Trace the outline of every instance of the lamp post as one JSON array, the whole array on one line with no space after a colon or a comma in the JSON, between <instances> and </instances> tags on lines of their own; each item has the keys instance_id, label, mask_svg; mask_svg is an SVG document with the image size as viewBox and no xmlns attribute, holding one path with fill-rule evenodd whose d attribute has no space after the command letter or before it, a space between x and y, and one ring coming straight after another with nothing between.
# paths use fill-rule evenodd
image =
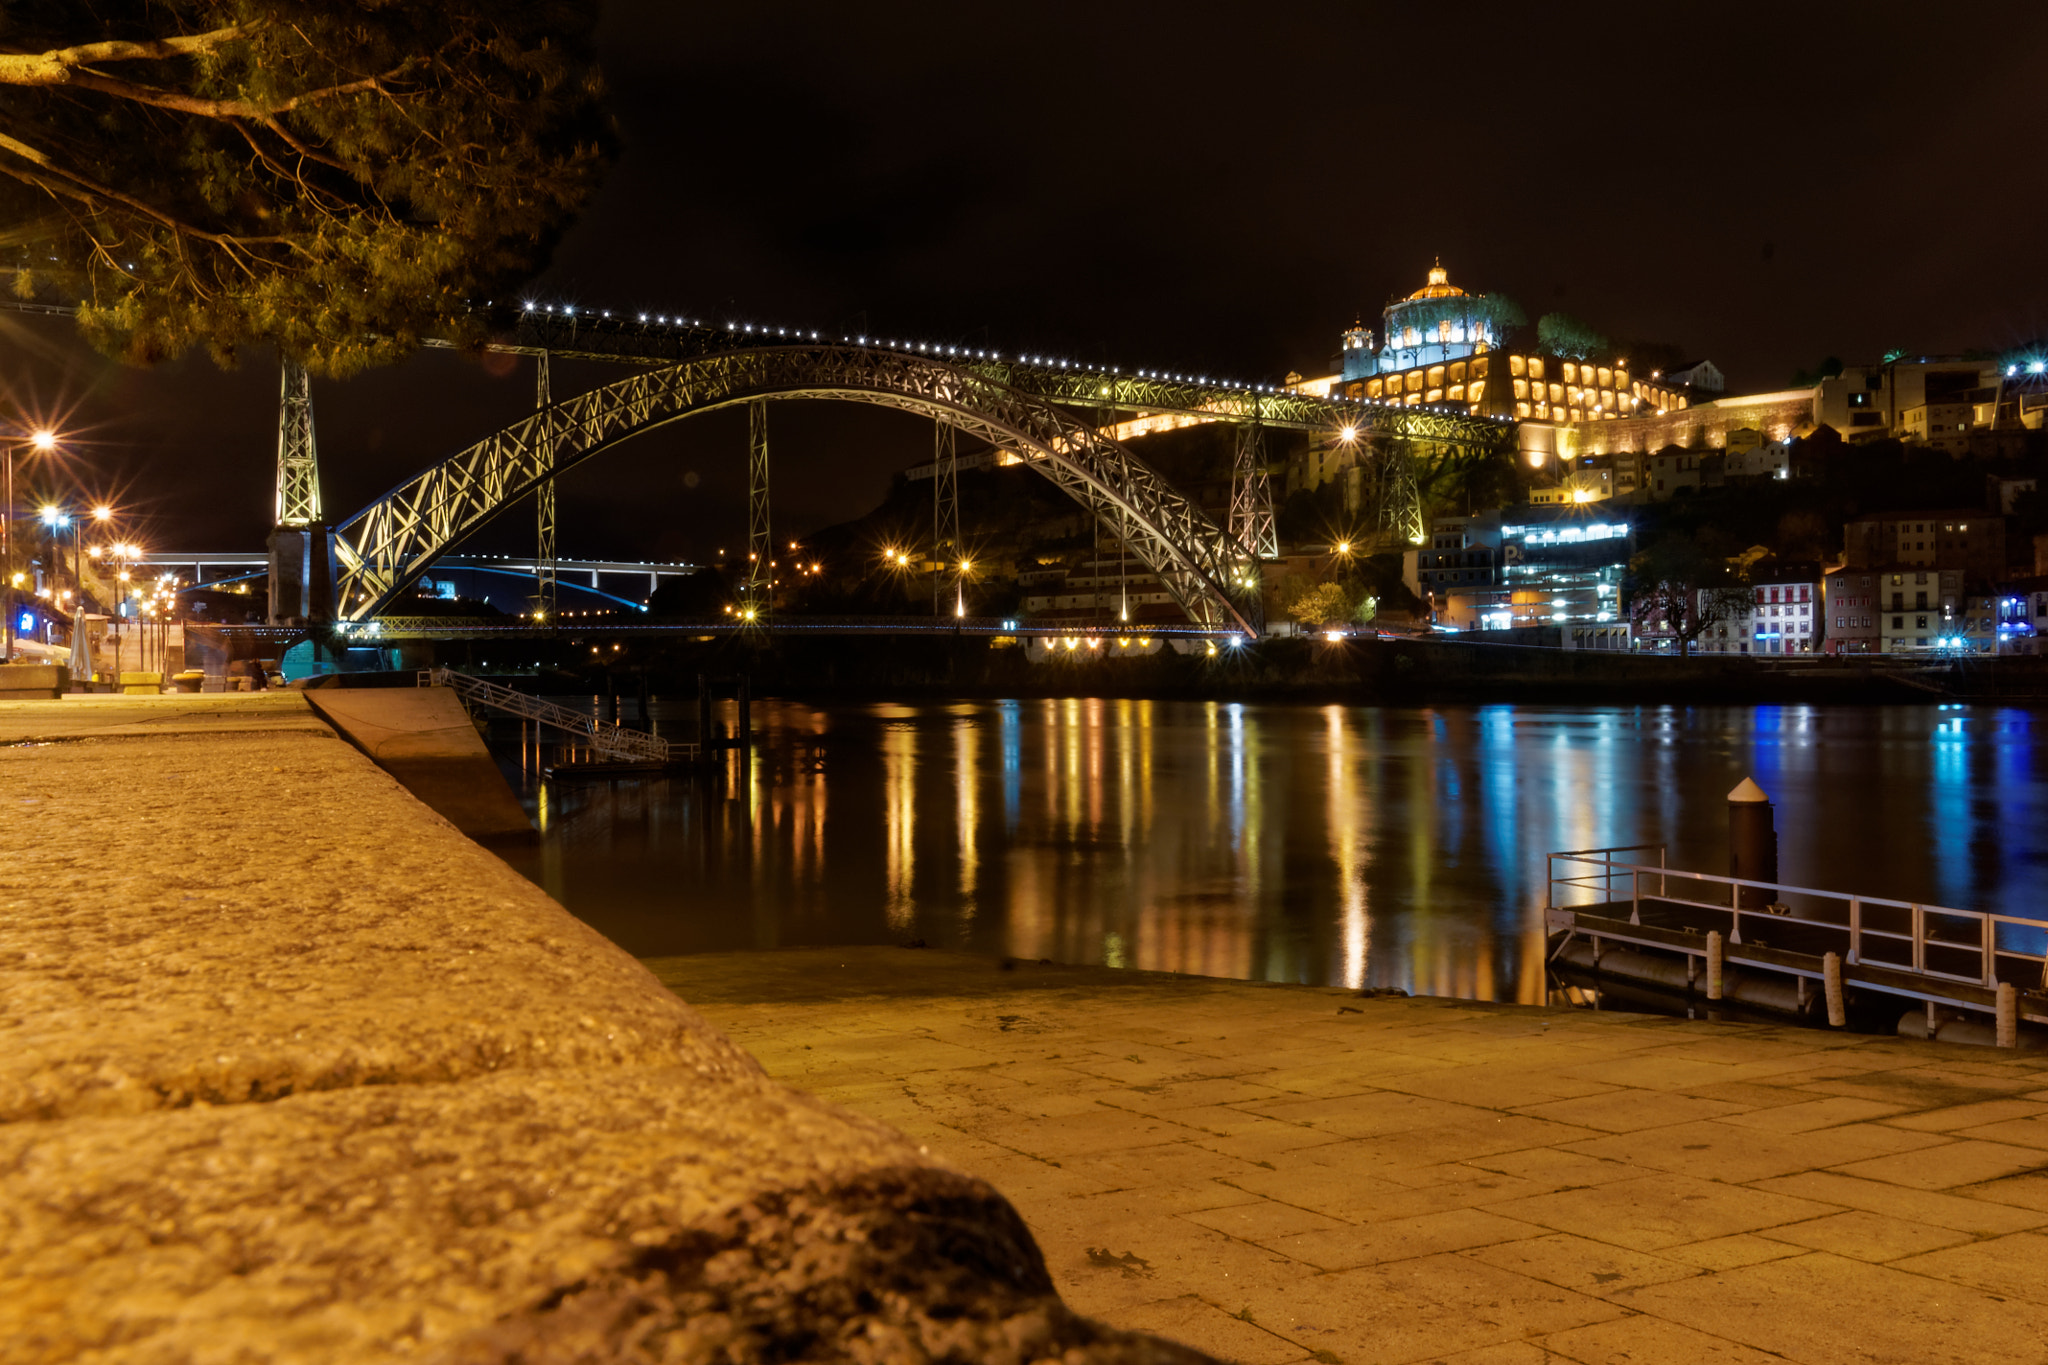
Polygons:
<instances>
[{"instance_id":1,"label":"lamp post","mask_svg":"<svg viewBox=\"0 0 2048 1365\"><path fill-rule=\"evenodd\" d=\"M62 562L60 532L70 530L74 546L72 591L74 600L82 600L82 581L78 575L78 535L76 519L64 508L46 504L41 510L42 522L49 534L52 566L60 570ZM51 595L53 603L61 609L62 597L55 586L60 576L54 571L51 576ZM74 630L73 647L73 667L75 672L76 636Z\"/></svg>"},{"instance_id":2,"label":"lamp post","mask_svg":"<svg viewBox=\"0 0 2048 1365\"><path fill-rule=\"evenodd\" d=\"M15 570L12 542L12 525L15 517L14 468L21 444L17 443L8 447L4 460L4 511L0 511L0 562L4 562L6 575L4 645L0 645L0 663L11 663L14 649L17 600L16 593L18 575ZM57 443L56 435L48 429L38 429L31 434L27 443L32 449L45 452L54 449Z\"/></svg>"}]
</instances>

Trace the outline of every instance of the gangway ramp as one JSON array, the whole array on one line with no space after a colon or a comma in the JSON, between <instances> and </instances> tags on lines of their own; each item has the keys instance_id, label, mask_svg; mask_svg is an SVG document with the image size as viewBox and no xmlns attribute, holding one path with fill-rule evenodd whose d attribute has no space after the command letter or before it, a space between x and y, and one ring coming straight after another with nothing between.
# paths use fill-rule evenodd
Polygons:
<instances>
[{"instance_id":1,"label":"gangway ramp","mask_svg":"<svg viewBox=\"0 0 2048 1365\"><path fill-rule=\"evenodd\" d=\"M651 734L604 721L589 713L569 708L475 677L438 667L418 673L418 686L447 686L469 704L482 706L563 730L605 756L619 761L669 763L697 761L699 744L677 744Z\"/></svg>"}]
</instances>

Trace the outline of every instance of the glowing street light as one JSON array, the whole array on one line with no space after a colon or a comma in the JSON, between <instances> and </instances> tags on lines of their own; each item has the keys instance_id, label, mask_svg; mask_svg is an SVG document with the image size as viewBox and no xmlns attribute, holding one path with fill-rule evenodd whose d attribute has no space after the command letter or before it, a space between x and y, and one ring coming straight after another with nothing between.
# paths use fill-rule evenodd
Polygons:
<instances>
[{"instance_id":1,"label":"glowing street light","mask_svg":"<svg viewBox=\"0 0 2048 1365\"><path fill-rule=\"evenodd\" d=\"M9 448L4 454L4 507L0 507L0 562L4 562L8 574L13 574L12 534L11 529L15 513L14 476L17 448ZM0 642L0 663L11 662L14 650L16 618L15 583L10 576L4 607L4 642ZM38 428L29 434L27 445L38 453L49 453L58 446L58 437L49 428Z\"/></svg>"}]
</instances>

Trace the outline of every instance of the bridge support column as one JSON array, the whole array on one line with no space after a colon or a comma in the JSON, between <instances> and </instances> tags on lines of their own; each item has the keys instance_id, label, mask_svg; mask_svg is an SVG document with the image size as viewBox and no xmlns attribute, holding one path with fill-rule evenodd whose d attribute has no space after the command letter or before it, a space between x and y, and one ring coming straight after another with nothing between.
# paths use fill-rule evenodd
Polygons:
<instances>
[{"instance_id":1,"label":"bridge support column","mask_svg":"<svg viewBox=\"0 0 2048 1365\"><path fill-rule=\"evenodd\" d=\"M933 558L933 600L935 616L944 616L943 591L946 564L950 559L959 559L960 538L958 510L956 432L949 423L935 422L934 525Z\"/></svg>"},{"instance_id":2,"label":"bridge support column","mask_svg":"<svg viewBox=\"0 0 2048 1365\"><path fill-rule=\"evenodd\" d=\"M335 614L332 563L332 533L323 524L309 376L302 366L287 357L282 363L276 473L276 525L269 539L269 619L272 624L330 620Z\"/></svg>"},{"instance_id":3,"label":"bridge support column","mask_svg":"<svg viewBox=\"0 0 2048 1365\"><path fill-rule=\"evenodd\" d=\"M537 533L535 609L542 619L555 620L557 603L556 491L552 476L555 460L555 442L552 418L544 422L538 453L543 477L536 496ZM536 403L539 411L546 414L552 403L548 352L544 350L538 355Z\"/></svg>"},{"instance_id":4,"label":"bridge support column","mask_svg":"<svg viewBox=\"0 0 2048 1365\"><path fill-rule=\"evenodd\" d=\"M1278 557L1277 538L1262 425L1259 420L1255 397L1252 421L1238 423L1236 430L1236 453L1229 532L1247 556L1258 559L1273 559Z\"/></svg>"},{"instance_id":5,"label":"bridge support column","mask_svg":"<svg viewBox=\"0 0 2048 1365\"><path fill-rule=\"evenodd\" d=\"M275 524L281 527L305 526L323 520L309 378L303 367L287 357L282 363L276 481Z\"/></svg>"},{"instance_id":6,"label":"bridge support column","mask_svg":"<svg viewBox=\"0 0 2048 1365\"><path fill-rule=\"evenodd\" d=\"M744 597L757 619L766 615L772 604L772 569L773 542L770 522L769 463L766 402L756 401L748 404L749 424L749 560Z\"/></svg>"},{"instance_id":7,"label":"bridge support column","mask_svg":"<svg viewBox=\"0 0 2048 1365\"><path fill-rule=\"evenodd\" d=\"M334 619L335 611L333 580L333 531L318 524L275 528L268 540L269 562L269 623L282 626L297 621L317 622Z\"/></svg>"}]
</instances>

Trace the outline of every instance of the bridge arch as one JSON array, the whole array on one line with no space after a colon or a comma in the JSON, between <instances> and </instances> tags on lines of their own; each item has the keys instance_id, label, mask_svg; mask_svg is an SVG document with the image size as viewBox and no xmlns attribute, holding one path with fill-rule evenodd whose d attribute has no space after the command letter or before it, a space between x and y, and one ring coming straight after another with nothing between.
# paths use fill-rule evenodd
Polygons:
<instances>
[{"instance_id":1,"label":"bridge arch","mask_svg":"<svg viewBox=\"0 0 2048 1365\"><path fill-rule=\"evenodd\" d=\"M761 347L715 353L640 372L549 406L417 474L337 526L335 540L336 613L345 621L376 616L440 557L546 481L647 430L695 415L752 401L819 399L862 402L931 417L993 445L1017 450L1035 468L1114 531L1197 623L1260 634L1256 563L1198 507L1141 459L1061 408L981 374L926 356L849 344Z\"/></svg>"}]
</instances>

